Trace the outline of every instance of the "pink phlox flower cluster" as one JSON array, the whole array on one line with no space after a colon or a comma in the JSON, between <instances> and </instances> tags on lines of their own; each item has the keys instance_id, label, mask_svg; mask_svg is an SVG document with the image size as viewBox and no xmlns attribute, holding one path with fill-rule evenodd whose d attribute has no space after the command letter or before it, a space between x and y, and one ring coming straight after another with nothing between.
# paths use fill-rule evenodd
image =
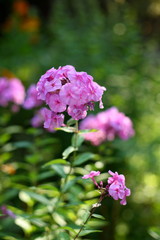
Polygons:
<instances>
[{"instance_id":1,"label":"pink phlox flower cluster","mask_svg":"<svg viewBox=\"0 0 160 240\"><path fill-rule=\"evenodd\" d=\"M131 193L130 189L125 186L125 179L124 175L120 174L120 176L117 172L113 173L112 171L108 171L109 174L113 176L108 178L108 182L109 186L108 187L108 191L111 197L113 197L114 201L115 200L121 199L120 204L125 205L126 205L126 198L128 195L129 197Z\"/></svg>"},{"instance_id":2,"label":"pink phlox flower cluster","mask_svg":"<svg viewBox=\"0 0 160 240\"><path fill-rule=\"evenodd\" d=\"M95 132L85 133L84 135L85 139L89 141L94 145L99 145L103 142L107 140L110 141L114 140L116 136L117 136L123 140L127 140L128 139L134 135L134 131L132 122L130 118L126 116L122 113L118 111L119 110L115 107L111 107L111 108L105 111L101 112L96 115L91 115L87 117L82 121L80 125L80 129L96 129L99 131Z\"/></svg>"},{"instance_id":3,"label":"pink phlox flower cluster","mask_svg":"<svg viewBox=\"0 0 160 240\"><path fill-rule=\"evenodd\" d=\"M9 79L5 77L1 77L0 80L0 106L6 107L7 105L8 107L9 102L12 102L13 104L20 105L24 102L25 94L25 90L23 85L19 79L15 78L13 78ZM13 109L14 111L14 108Z\"/></svg>"},{"instance_id":4,"label":"pink phlox flower cluster","mask_svg":"<svg viewBox=\"0 0 160 240\"><path fill-rule=\"evenodd\" d=\"M93 177L101 175L99 171L92 171L88 174L83 176L82 179L86 179L91 178L91 179L103 195L103 197L111 196L114 200L116 200L121 199L120 204L125 205L126 205L126 198L128 195L129 197L131 193L130 189L125 186L125 179L124 175L120 174L120 176L117 172L113 173L113 172L109 170L108 173L113 177L109 177L108 179L108 183L104 188L104 184L103 181L99 181L101 182L98 184L95 179L95 178Z\"/></svg>"},{"instance_id":5,"label":"pink phlox flower cluster","mask_svg":"<svg viewBox=\"0 0 160 240\"><path fill-rule=\"evenodd\" d=\"M35 107L37 107L41 105L42 105L43 102L37 98L37 93L36 86L37 85L33 84L28 88L26 95L25 102L24 100L23 107L26 109L31 109Z\"/></svg>"},{"instance_id":6,"label":"pink phlox flower cluster","mask_svg":"<svg viewBox=\"0 0 160 240\"><path fill-rule=\"evenodd\" d=\"M60 119L62 119L62 113L66 111L73 119L77 120L85 118L87 114L87 110L94 110L94 102L100 102L100 107L103 107L102 101L102 97L103 93L106 89L93 81L93 77L89 75L85 72L77 72L74 67L70 65L66 65L57 69L53 68L49 69L44 75L43 74L37 84L37 89L38 99L43 100L49 107L52 112L53 112L52 117L56 115L60 115ZM57 121L60 123L61 121Z\"/></svg>"}]
</instances>

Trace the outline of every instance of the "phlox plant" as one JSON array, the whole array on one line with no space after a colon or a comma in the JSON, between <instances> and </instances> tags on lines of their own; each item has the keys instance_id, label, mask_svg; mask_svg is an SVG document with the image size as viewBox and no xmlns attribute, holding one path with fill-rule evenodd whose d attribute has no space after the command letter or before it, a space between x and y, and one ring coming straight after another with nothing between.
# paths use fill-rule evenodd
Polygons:
<instances>
[{"instance_id":1,"label":"phlox plant","mask_svg":"<svg viewBox=\"0 0 160 240\"><path fill-rule=\"evenodd\" d=\"M130 138L134 133L131 120L115 108L104 111L95 116L86 116L89 110L93 111L95 103L99 101L99 107L103 109L102 97L106 88L101 86L93 81L93 77L84 72L77 72L73 66L68 65L63 67L49 69L40 79L36 85L31 85L27 92L26 98L22 106L26 109L30 109L34 107L40 107L36 115L32 120L32 126L37 127L43 123L48 132L63 131L67 134L72 134L71 143L62 153L62 157L54 159L44 163L41 168L46 172L54 172L52 182L49 181L44 184L36 184L21 191L19 194L20 199L28 205L29 211L26 213L19 210L15 211L14 206L10 211L4 206L1 207L2 218L10 217L13 218L17 225L23 229L27 238L38 240L77 240L88 234L101 231L89 224L92 217L105 222L105 216L96 213L97 208L101 207L102 201L107 201L108 197L119 201L121 205L127 205L126 199L131 193L130 189L126 187L125 176L109 169L105 176L95 169L87 170L86 163L94 159L96 155L91 152L83 152L83 146L85 139L90 141L96 147L104 141L111 141L117 136L124 140ZM94 198L87 201L86 194L84 187L88 187L88 190L95 188ZM67 114L71 117L65 124L65 118ZM83 120L79 126L78 120Z\"/></svg>"}]
</instances>

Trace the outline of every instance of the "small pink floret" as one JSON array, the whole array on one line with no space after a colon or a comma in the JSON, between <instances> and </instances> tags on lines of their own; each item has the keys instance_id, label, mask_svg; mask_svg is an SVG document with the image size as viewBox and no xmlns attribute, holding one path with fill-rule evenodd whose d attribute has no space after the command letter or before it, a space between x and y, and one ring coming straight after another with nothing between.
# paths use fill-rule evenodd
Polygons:
<instances>
[{"instance_id":1,"label":"small pink floret","mask_svg":"<svg viewBox=\"0 0 160 240\"><path fill-rule=\"evenodd\" d=\"M83 176L82 178L85 179L92 178L96 176L99 176L100 175L100 171L92 171L88 174Z\"/></svg>"},{"instance_id":2,"label":"small pink floret","mask_svg":"<svg viewBox=\"0 0 160 240\"><path fill-rule=\"evenodd\" d=\"M126 199L127 196L130 196L131 192L130 189L125 186L125 179L124 175L120 174L120 176L117 172L113 173L113 172L109 170L108 173L113 176L111 177L109 177L108 180L108 191L110 196L115 200L121 199L120 204L125 205L127 204Z\"/></svg>"}]
</instances>

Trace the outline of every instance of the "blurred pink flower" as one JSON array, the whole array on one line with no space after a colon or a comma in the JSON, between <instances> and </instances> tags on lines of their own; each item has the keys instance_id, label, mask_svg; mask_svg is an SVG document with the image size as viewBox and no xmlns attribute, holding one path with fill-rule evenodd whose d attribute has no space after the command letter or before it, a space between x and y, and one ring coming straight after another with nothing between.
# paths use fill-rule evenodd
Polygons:
<instances>
[{"instance_id":1,"label":"blurred pink flower","mask_svg":"<svg viewBox=\"0 0 160 240\"><path fill-rule=\"evenodd\" d=\"M26 95L26 98L23 104L23 107L26 109L31 109L38 106L42 105L42 100L38 100L37 95L36 86L37 85L33 84L28 88Z\"/></svg>"},{"instance_id":2,"label":"blurred pink flower","mask_svg":"<svg viewBox=\"0 0 160 240\"><path fill-rule=\"evenodd\" d=\"M97 131L96 132L92 132L86 133L84 135L85 139L89 141L94 145L98 145L107 140L110 141L114 140L116 136L117 136L123 140L127 140L128 139L134 135L134 131L132 122L129 117L125 116L123 113L119 112L117 108L115 107L111 107L111 108L105 111L101 112L96 115L91 115L85 118L80 124L80 129L97 129Z\"/></svg>"},{"instance_id":3,"label":"blurred pink flower","mask_svg":"<svg viewBox=\"0 0 160 240\"><path fill-rule=\"evenodd\" d=\"M0 106L6 107L9 103L17 104L15 105L21 105L23 103L25 96L25 91L24 87L22 83L19 79L15 78L7 79L9 78L2 77L4 78L0 78ZM13 107L13 112L16 108L17 107ZM18 111L18 108L17 109Z\"/></svg>"},{"instance_id":4,"label":"blurred pink flower","mask_svg":"<svg viewBox=\"0 0 160 240\"><path fill-rule=\"evenodd\" d=\"M100 175L100 171L92 171L88 174L83 176L82 179L86 179L91 178L91 179L96 176L99 176Z\"/></svg>"},{"instance_id":5,"label":"blurred pink flower","mask_svg":"<svg viewBox=\"0 0 160 240\"><path fill-rule=\"evenodd\" d=\"M44 123L44 108L42 108L37 111L36 112L34 116L31 120L31 125L36 128L42 126Z\"/></svg>"},{"instance_id":6,"label":"blurred pink flower","mask_svg":"<svg viewBox=\"0 0 160 240\"><path fill-rule=\"evenodd\" d=\"M16 78L12 78L11 80L10 78L10 90L12 94L12 101L17 104L19 105L23 104L25 96L25 89L23 85L20 80Z\"/></svg>"}]
</instances>

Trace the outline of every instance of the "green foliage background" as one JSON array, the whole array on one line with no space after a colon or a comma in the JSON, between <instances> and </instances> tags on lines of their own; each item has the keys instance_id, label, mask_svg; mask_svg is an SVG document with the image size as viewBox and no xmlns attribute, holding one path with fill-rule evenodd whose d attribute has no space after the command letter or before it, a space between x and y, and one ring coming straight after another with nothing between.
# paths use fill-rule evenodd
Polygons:
<instances>
[{"instance_id":1,"label":"green foliage background","mask_svg":"<svg viewBox=\"0 0 160 240\"><path fill-rule=\"evenodd\" d=\"M13 28L0 39L0 70L2 75L5 68L19 77L27 88L32 83L36 83L42 74L49 68L71 64L79 71L85 71L93 76L96 81L107 88L103 98L105 109L115 106L133 120L136 136L128 141L116 140L112 142L107 142L98 147L94 147L84 142L79 152L93 152L97 156L93 161L89 160L84 167L88 170L99 170L104 173L110 169L126 175L127 186L131 188L132 194L129 198L127 206L119 206L119 203L106 199L98 212L106 218L106 222L90 222L94 226L103 229L102 233L87 234L87 239L128 240L143 239L147 240L154 239L160 239L159 231L160 201L160 179L159 175L160 169L160 133L159 122L160 116L159 107L160 103L159 82L160 74L158 44L157 39L146 39L142 36L136 13L127 3L115 2L110 1L107 15L103 14L95 0L85 2L81 1L76 1L74 8L76 14L72 15L69 11L67 1L56 1L48 25L40 31L26 32L19 29L19 20L14 16L15 23ZM61 158L61 152L70 144L71 138L70 134L58 132L53 134L46 132L42 129L32 129L29 122L34 112L21 109L19 113L12 114L10 110L1 108L0 130L1 134L0 142L1 146L0 155L1 165L9 163L13 164L16 170L16 174L10 175L1 171L0 190L1 188L0 204L7 204L13 212L30 214L32 212L44 215L41 207L36 202L37 196L30 196L27 201L24 193L31 186L41 187L39 191L54 199L58 195L59 179L55 169L45 171L41 166L52 159ZM43 223L39 222L39 230L34 234L34 224L22 231L19 224L15 225L12 219L5 219L0 230L11 232L10 238L6 238L1 234L2 239L11 239L12 233L19 239L38 239L38 234L43 233ZM70 199L75 198L75 203L79 201L77 195L81 200L89 199L85 201L89 206L96 198L92 184L84 185L80 182L78 186L72 186L71 191L66 198ZM54 189L45 188L46 182L55 182ZM73 214L72 209L68 209L68 213L62 211L58 215ZM42 198L39 202L46 204L46 200ZM67 239L64 235L58 239ZM96 106L95 113L100 111ZM81 170L77 171L80 177ZM88 190L92 193L87 194ZM11 226L15 227L8 230Z\"/></svg>"}]
</instances>

